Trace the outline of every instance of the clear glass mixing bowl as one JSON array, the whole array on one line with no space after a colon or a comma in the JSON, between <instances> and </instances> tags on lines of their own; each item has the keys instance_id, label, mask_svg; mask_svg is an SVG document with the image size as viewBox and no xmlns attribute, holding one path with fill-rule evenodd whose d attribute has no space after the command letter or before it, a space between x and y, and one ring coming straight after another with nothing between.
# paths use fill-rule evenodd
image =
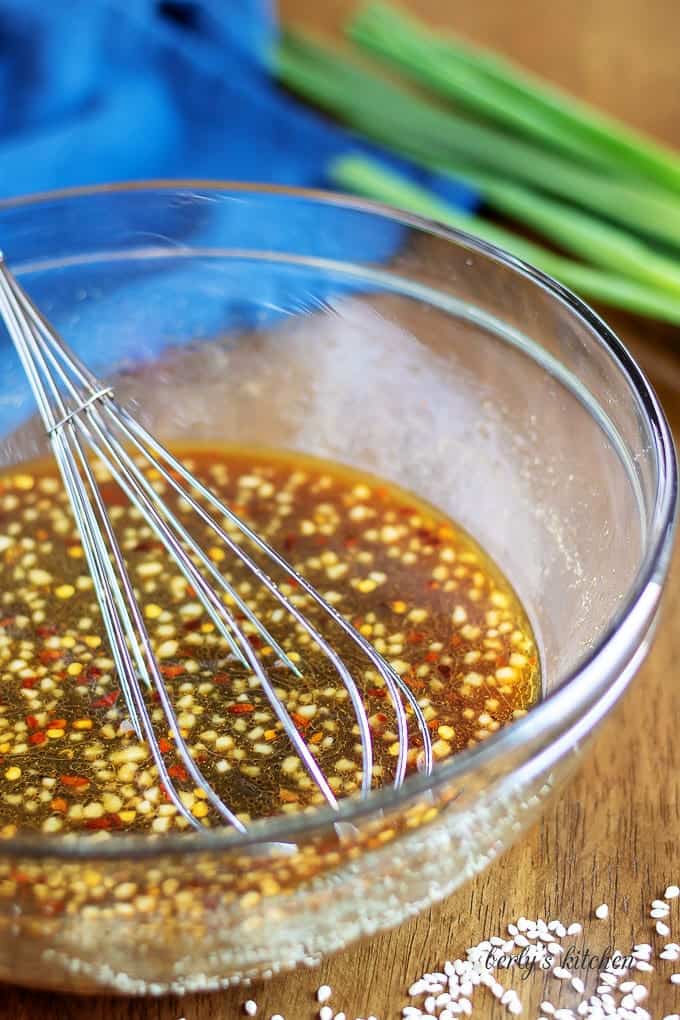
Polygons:
<instances>
[{"instance_id":1,"label":"clear glass mixing bowl","mask_svg":"<svg viewBox=\"0 0 680 1020\"><path fill-rule=\"evenodd\" d=\"M545 698L523 719L437 769L435 774L342 806L343 826L328 812L255 824L245 841L227 830L172 837L17 837L0 842L0 979L44 987L141 993L215 988L305 962L415 914L485 867L533 820L581 757L594 731L627 686L647 651L667 570L676 508L676 465L667 423L648 383L621 343L589 308L542 274L474 238L366 202L326 195L252 186L171 182L85 190L0 204L0 237L9 261L32 296L74 346L151 428L165 438L260 443L328 457L391 479L453 515L482 543L513 581L533 620L542 655ZM0 467L46 452L29 392L7 339L0 340Z\"/></svg>"}]
</instances>

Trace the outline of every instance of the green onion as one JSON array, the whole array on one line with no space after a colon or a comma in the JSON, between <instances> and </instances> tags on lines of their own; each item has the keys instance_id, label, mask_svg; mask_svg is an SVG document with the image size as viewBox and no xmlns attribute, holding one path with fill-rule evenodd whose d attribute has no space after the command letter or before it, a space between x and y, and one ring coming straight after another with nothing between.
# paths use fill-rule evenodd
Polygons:
<instances>
[{"instance_id":1,"label":"green onion","mask_svg":"<svg viewBox=\"0 0 680 1020\"><path fill-rule=\"evenodd\" d=\"M348 31L359 43L386 58L416 79L464 107L547 143L557 149L594 165L604 165L617 175L642 177L675 190L680 190L680 158L677 153L630 129L614 118L601 113L498 56L436 33L415 19L382 2L371 2L349 22Z\"/></svg>"},{"instance_id":2,"label":"green onion","mask_svg":"<svg viewBox=\"0 0 680 1020\"><path fill-rule=\"evenodd\" d=\"M490 174L461 167L455 174L456 178L470 184L483 198L488 206L539 232L560 246L587 261L675 294L680 294L680 265L674 260L661 254L648 244L636 237L591 215Z\"/></svg>"},{"instance_id":3,"label":"green onion","mask_svg":"<svg viewBox=\"0 0 680 1020\"><path fill-rule=\"evenodd\" d=\"M287 32L282 37L276 58L275 69L283 83L338 117L367 136L417 161L457 170L462 166L504 174L587 208L636 232L680 247L680 202L667 192L607 178L590 169L574 166L559 155L547 153L533 144L512 138L497 130L472 123L401 89L355 62L296 33Z\"/></svg>"},{"instance_id":4,"label":"green onion","mask_svg":"<svg viewBox=\"0 0 680 1020\"><path fill-rule=\"evenodd\" d=\"M403 176L385 168L376 161L358 155L347 155L334 160L328 168L329 176L339 188L404 209L481 238L544 271L583 296L632 312L680 325L680 299L626 277L581 265L522 238L476 215L461 212Z\"/></svg>"}]
</instances>

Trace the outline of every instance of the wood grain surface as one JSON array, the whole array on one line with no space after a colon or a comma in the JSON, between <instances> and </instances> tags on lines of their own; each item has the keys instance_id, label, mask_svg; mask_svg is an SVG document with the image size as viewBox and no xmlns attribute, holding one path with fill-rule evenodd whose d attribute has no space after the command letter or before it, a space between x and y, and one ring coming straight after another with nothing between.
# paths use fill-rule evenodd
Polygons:
<instances>
[{"instance_id":1,"label":"wood grain surface","mask_svg":"<svg viewBox=\"0 0 680 1020\"><path fill-rule=\"evenodd\" d=\"M318 971L299 971L245 991L161 1001L82 999L5 988L1 996L0 1017L10 1020L179 1020L228 1020L242 1016L242 1001L251 994L260 1004L258 1018L279 1012L288 1020L310 1020L315 1016L314 991L322 980L334 986L333 1006L346 1011L348 1020L371 1013L383 1020L399 1017L410 981L518 916L587 920L585 941L594 952L613 944L627 949L631 942L655 942L647 906L671 881L680 884L680 685L677 678L680 653L680 555L676 555L663 618L653 651L627 697L604 728L587 763L540 823L479 879L421 917L395 931L352 948L325 962ZM680 61L676 50L680 32L680 4L675 0L572 0L568 5L535 0L477 0L471 4L448 0L411 0L410 6L435 24L450 25L467 38L493 47L660 138L680 146ZM676 431L680 437L680 331L604 312L650 373ZM283 17L337 33L351 0L282 0ZM669 984L670 967L655 976L649 1007L655 1019L680 1010L680 987ZM523 982L524 1017L537 1018L544 989L542 978ZM498 1018L509 1014L480 994L473 1015ZM592 921L592 908L604 900L611 906L609 922ZM675 939L680 933L680 900L673 910ZM556 981L549 984L554 1002Z\"/></svg>"}]
</instances>

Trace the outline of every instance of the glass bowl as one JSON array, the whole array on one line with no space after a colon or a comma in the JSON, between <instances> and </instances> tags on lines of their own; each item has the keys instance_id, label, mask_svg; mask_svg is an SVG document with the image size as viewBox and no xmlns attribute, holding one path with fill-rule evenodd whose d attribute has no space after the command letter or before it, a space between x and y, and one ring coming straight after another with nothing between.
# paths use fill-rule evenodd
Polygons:
<instances>
[{"instance_id":1,"label":"glass bowl","mask_svg":"<svg viewBox=\"0 0 680 1020\"><path fill-rule=\"evenodd\" d=\"M289 448L340 461L391 480L441 508L468 529L511 578L531 617L542 654L544 697L523 719L425 775L341 807L340 820L329 811L256 823L244 839L228 829L164 837L13 837L0 841L0 979L71 991L147 994L217 988L307 962L419 912L485 867L529 825L580 760L594 732L628 685L650 645L668 565L676 511L676 462L668 426L650 385L624 347L592 311L554 281L482 241L371 203L331 195L238 184L163 182L53 194L0 204L0 232L8 259L29 292L67 339L155 432L170 440L211 440ZM0 343L0 467L15 465L47 450L31 397L6 336Z\"/></svg>"}]
</instances>

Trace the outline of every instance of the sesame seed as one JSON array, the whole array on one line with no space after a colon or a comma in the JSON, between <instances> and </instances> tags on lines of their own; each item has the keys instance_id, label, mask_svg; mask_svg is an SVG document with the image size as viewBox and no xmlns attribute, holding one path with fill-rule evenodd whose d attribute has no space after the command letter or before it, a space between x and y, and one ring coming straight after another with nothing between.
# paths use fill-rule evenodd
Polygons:
<instances>
[{"instance_id":1,"label":"sesame seed","mask_svg":"<svg viewBox=\"0 0 680 1020\"><path fill-rule=\"evenodd\" d=\"M597 919L603 920L607 919L609 915L609 909L607 903L601 903L595 910L595 915Z\"/></svg>"},{"instance_id":2,"label":"sesame seed","mask_svg":"<svg viewBox=\"0 0 680 1020\"><path fill-rule=\"evenodd\" d=\"M326 1003L330 999L332 992L331 986L325 985L321 985L317 990L316 995L317 1001L321 1004Z\"/></svg>"}]
</instances>

